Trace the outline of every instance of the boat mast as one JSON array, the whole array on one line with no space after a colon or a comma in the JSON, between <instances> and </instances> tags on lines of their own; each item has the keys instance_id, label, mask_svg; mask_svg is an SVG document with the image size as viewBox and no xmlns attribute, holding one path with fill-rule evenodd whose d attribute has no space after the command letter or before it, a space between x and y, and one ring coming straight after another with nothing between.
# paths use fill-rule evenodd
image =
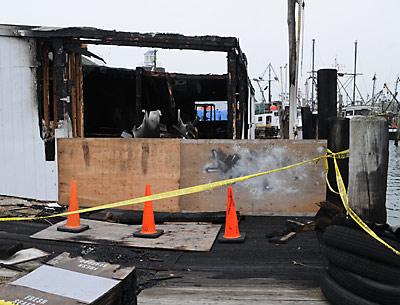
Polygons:
<instances>
[{"instance_id":1,"label":"boat mast","mask_svg":"<svg viewBox=\"0 0 400 305\"><path fill-rule=\"evenodd\" d=\"M270 62L268 66L269 74L268 85L269 93L268 91L269 95L269 106L271 106L272 102L271 86L271 81L272 83L271 76L271 72L272 66Z\"/></svg>"},{"instance_id":2,"label":"boat mast","mask_svg":"<svg viewBox=\"0 0 400 305\"><path fill-rule=\"evenodd\" d=\"M311 98L311 108L312 112L314 111L315 107L314 94L315 76L315 39L312 39L312 70L311 75L312 81Z\"/></svg>"},{"instance_id":3,"label":"boat mast","mask_svg":"<svg viewBox=\"0 0 400 305\"><path fill-rule=\"evenodd\" d=\"M373 80L372 98L372 107L376 106L375 105L375 96L376 82L377 78L376 77L376 73L375 73L372 80Z\"/></svg>"},{"instance_id":4,"label":"boat mast","mask_svg":"<svg viewBox=\"0 0 400 305\"><path fill-rule=\"evenodd\" d=\"M285 87L284 83L283 72L283 68L284 67L280 66L280 77L281 93L281 104L282 102L281 106L283 109L284 105L284 85Z\"/></svg>"},{"instance_id":5,"label":"boat mast","mask_svg":"<svg viewBox=\"0 0 400 305\"><path fill-rule=\"evenodd\" d=\"M353 89L353 96L352 105L355 105L356 99L356 84L357 66L357 49L358 43L356 39L355 43L355 47L354 62L354 71L353 78L354 76Z\"/></svg>"}]
</instances>

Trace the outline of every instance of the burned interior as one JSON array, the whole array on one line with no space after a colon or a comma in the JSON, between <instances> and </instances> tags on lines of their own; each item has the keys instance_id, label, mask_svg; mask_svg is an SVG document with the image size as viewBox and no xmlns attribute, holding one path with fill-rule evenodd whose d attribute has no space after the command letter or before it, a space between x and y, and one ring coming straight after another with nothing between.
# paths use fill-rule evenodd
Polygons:
<instances>
[{"instance_id":1,"label":"burned interior","mask_svg":"<svg viewBox=\"0 0 400 305\"><path fill-rule=\"evenodd\" d=\"M247 75L247 62L245 54L241 50L237 39L230 37L204 36L186 36L175 34L146 34L100 30L93 28L41 28L28 27L18 30L18 35L34 38L37 46L37 68L39 112L42 136L45 142L47 160L54 160L54 138L61 137L143 137L189 138L193 139L210 138L240 139L248 136L249 119L248 98L253 91ZM175 73L147 70L142 67L131 69L114 68L90 64L86 59L92 57L102 59L88 50L89 44L206 51L223 52L227 53L227 73L218 75L208 74L203 75ZM227 116L216 118L214 101L225 105Z\"/></svg>"}]
</instances>

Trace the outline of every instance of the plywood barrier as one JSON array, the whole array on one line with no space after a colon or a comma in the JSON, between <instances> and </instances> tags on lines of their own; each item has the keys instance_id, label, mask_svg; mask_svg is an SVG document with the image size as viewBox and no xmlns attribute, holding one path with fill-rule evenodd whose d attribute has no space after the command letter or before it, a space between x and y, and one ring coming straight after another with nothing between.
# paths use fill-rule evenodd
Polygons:
<instances>
[{"instance_id":1,"label":"plywood barrier","mask_svg":"<svg viewBox=\"0 0 400 305\"><path fill-rule=\"evenodd\" d=\"M197 141L183 141L181 147L181 175L180 186L183 187L241 176L282 167L315 157L325 153L325 141L257 140L199 140ZM317 210L315 203L324 200L325 194L325 185L323 161L318 164L310 164L250 180L233 186L236 206L239 211L249 214L291 214L296 213L303 214L311 213ZM226 201L226 188L220 189L184 197L180 201L180 209L186 211L219 211L225 209Z\"/></svg>"},{"instance_id":2,"label":"plywood barrier","mask_svg":"<svg viewBox=\"0 0 400 305\"><path fill-rule=\"evenodd\" d=\"M180 141L172 139L165 140L159 139L148 139L144 140L134 139L58 139L59 195L59 202L65 204L69 199L70 183L72 178L77 179L78 197L80 206L93 206L143 196L146 183L150 183L153 193L179 188L180 168ZM157 202L157 211L179 211L179 205L178 198L172 198ZM142 209L142 205L135 205L129 209Z\"/></svg>"},{"instance_id":3,"label":"plywood barrier","mask_svg":"<svg viewBox=\"0 0 400 305\"><path fill-rule=\"evenodd\" d=\"M81 206L92 206L137 197L143 195L145 183L151 183L153 192L161 192L240 176L285 166L324 154L326 149L326 141L252 140L185 140L163 139L60 139L58 143L59 185L59 199L61 203L67 203L69 194L69 184L72 178L77 179L79 199ZM246 214L260 215L267 214L311 214L317 210L316 203L325 199L325 186L323 161L317 164L309 164L296 168L247 181L234 186L235 199L238 210ZM160 211L189 211L193 212L206 211L220 211L225 209L226 201L226 188L165 200L155 203L155 210ZM132 208L142 209L141 205Z\"/></svg>"}]
</instances>

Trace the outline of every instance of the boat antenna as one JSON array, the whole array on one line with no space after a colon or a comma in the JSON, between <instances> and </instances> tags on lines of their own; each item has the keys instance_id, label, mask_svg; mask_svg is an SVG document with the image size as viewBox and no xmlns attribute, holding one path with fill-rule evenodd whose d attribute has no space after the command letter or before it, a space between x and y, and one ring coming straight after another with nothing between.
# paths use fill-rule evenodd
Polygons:
<instances>
[{"instance_id":1,"label":"boat antenna","mask_svg":"<svg viewBox=\"0 0 400 305\"><path fill-rule=\"evenodd\" d=\"M355 46L354 51L354 71L353 78L354 76L353 85L353 94L352 105L355 105L356 97L356 85L357 67L357 51L358 43L356 39L354 46Z\"/></svg>"},{"instance_id":2,"label":"boat antenna","mask_svg":"<svg viewBox=\"0 0 400 305\"><path fill-rule=\"evenodd\" d=\"M311 75L312 81L311 98L311 110L314 111L315 109L314 93L315 79L315 39L312 39L312 68Z\"/></svg>"}]
</instances>

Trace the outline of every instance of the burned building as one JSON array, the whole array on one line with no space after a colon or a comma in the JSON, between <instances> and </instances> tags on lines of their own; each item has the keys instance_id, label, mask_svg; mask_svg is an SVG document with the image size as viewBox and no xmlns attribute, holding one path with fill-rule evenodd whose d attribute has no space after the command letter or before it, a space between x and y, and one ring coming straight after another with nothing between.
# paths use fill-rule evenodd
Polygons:
<instances>
[{"instance_id":1,"label":"burned building","mask_svg":"<svg viewBox=\"0 0 400 305\"><path fill-rule=\"evenodd\" d=\"M112 31L82 27L58 28L12 25L0 25L0 89L1 93L0 116L1 161L4 171L1 180L0 194L46 200L57 200L56 138L93 137L111 138L116 137L141 125L147 112L159 110L160 114L161 137L243 139L248 138L251 108L249 101L253 91L247 75L247 60L239 45L238 38L210 36L186 36L175 34L144 34L133 32ZM222 52L227 53L227 73L220 75L201 75L148 71L140 67L133 69L123 69L84 64L87 57L99 58L88 50L88 45L108 45ZM226 101L227 118L216 120L212 112L212 101ZM199 107L212 113L202 119L197 117Z\"/></svg>"}]
</instances>

